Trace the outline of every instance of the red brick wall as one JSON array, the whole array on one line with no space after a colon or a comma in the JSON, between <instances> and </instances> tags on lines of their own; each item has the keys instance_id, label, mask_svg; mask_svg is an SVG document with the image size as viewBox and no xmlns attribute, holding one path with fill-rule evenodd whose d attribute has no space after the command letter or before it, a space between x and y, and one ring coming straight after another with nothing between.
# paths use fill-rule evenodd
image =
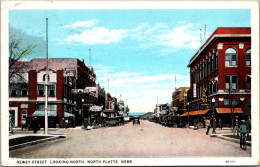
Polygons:
<instances>
[{"instance_id":1,"label":"red brick wall","mask_svg":"<svg viewBox=\"0 0 260 167\"><path fill-rule=\"evenodd\" d=\"M63 111L64 113L63 109L63 105L61 104L57 104L57 116L58 122L59 124L63 116Z\"/></svg>"},{"instance_id":2,"label":"red brick wall","mask_svg":"<svg viewBox=\"0 0 260 167\"><path fill-rule=\"evenodd\" d=\"M37 98L37 71L35 70L30 70L29 73L29 99L32 100L36 100Z\"/></svg>"},{"instance_id":3,"label":"red brick wall","mask_svg":"<svg viewBox=\"0 0 260 167\"><path fill-rule=\"evenodd\" d=\"M28 116L30 116L35 112L36 108L36 103L29 103L28 106Z\"/></svg>"},{"instance_id":4,"label":"red brick wall","mask_svg":"<svg viewBox=\"0 0 260 167\"><path fill-rule=\"evenodd\" d=\"M63 95L63 70L58 70L57 73L57 87L56 92L57 100L61 100Z\"/></svg>"}]
</instances>

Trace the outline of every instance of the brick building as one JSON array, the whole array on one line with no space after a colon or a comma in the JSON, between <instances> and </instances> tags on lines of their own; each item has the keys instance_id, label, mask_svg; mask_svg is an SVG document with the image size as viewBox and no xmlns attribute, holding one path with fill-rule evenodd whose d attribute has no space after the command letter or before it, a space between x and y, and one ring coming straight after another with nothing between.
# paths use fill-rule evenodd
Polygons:
<instances>
[{"instance_id":1,"label":"brick building","mask_svg":"<svg viewBox=\"0 0 260 167\"><path fill-rule=\"evenodd\" d=\"M187 99L189 87L181 87L179 88L172 93L172 107L178 107L178 113L181 114L186 111Z\"/></svg>"},{"instance_id":2,"label":"brick building","mask_svg":"<svg viewBox=\"0 0 260 167\"><path fill-rule=\"evenodd\" d=\"M48 61L49 70L48 85L48 105L49 117L50 117L49 121L52 121L52 124L59 123L63 117L75 115L77 114L76 103L74 95L71 92L72 89L79 88L84 88L88 86L96 86L96 76L92 68L87 67L83 62L77 59L51 58ZM28 116L44 116L45 88L45 80L47 59L43 58L36 58L29 61L18 62L9 70L12 71L19 67L23 67L11 77L9 81L9 112L12 117L15 126L20 126L23 120ZM22 63L25 66L21 66Z\"/></svg>"},{"instance_id":3,"label":"brick building","mask_svg":"<svg viewBox=\"0 0 260 167\"><path fill-rule=\"evenodd\" d=\"M243 117L251 115L251 28L217 28L213 34L209 38L200 48L196 54L190 59L188 66L190 69L190 100L189 104L190 115L192 111L196 111L196 115L205 114L208 112L212 114L212 107L211 102L213 98L217 101L214 103L215 109L216 117L223 118L228 124L234 115L236 115L242 118Z\"/></svg>"}]
</instances>

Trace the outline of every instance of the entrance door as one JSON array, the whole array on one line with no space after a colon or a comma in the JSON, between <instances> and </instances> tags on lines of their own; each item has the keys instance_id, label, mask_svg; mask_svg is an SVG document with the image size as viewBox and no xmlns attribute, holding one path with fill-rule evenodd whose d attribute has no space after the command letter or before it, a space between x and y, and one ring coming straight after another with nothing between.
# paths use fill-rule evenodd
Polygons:
<instances>
[{"instance_id":1,"label":"entrance door","mask_svg":"<svg viewBox=\"0 0 260 167\"><path fill-rule=\"evenodd\" d=\"M9 122L13 124L11 125L15 125L15 110L9 110Z\"/></svg>"},{"instance_id":2,"label":"entrance door","mask_svg":"<svg viewBox=\"0 0 260 167\"><path fill-rule=\"evenodd\" d=\"M13 125L13 126L17 127L18 125L18 107L9 107L9 118Z\"/></svg>"}]
</instances>

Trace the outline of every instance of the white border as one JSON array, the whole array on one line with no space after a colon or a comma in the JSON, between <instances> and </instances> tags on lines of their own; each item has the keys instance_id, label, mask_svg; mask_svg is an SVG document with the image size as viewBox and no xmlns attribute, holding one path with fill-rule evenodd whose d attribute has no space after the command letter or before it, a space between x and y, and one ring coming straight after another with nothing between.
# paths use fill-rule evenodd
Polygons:
<instances>
[{"instance_id":1,"label":"white border","mask_svg":"<svg viewBox=\"0 0 260 167\"><path fill-rule=\"evenodd\" d=\"M252 142L252 157L247 158L225 157L227 158L207 157L201 157L193 158L189 157L179 158L123 158L126 159L133 159L133 164L128 164L131 165L182 165L255 165L259 164L259 69L259 5L258 1L148 1L73 1L8 1L10 2L4 1L1 5L1 137L1 153L2 165L16 165L16 159L10 159L8 151L8 128L6 128L8 124L8 88L7 90L8 82L8 75L5 74L8 70L8 10L11 9L181 9L246 9L244 8L251 9L252 45L252 56L253 54L252 63L252 80L254 84L252 86L252 125L253 123L252 130L253 135ZM225 161L228 160L234 160L234 163L228 164ZM99 166L107 166L107 164L96 164ZM66 166L66 164L62 164L59 166ZM117 164L110 164L116 166Z\"/></svg>"}]
</instances>

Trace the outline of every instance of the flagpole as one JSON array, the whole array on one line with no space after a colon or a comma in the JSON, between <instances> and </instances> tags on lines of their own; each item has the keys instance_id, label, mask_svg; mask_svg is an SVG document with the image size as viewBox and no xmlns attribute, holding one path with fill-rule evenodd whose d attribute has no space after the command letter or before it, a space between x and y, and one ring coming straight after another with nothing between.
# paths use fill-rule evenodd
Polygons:
<instances>
[{"instance_id":1,"label":"flagpole","mask_svg":"<svg viewBox=\"0 0 260 167\"><path fill-rule=\"evenodd\" d=\"M48 132L48 79L49 74L48 59L48 18L46 18L46 68L45 83L45 133L47 136Z\"/></svg>"}]
</instances>

